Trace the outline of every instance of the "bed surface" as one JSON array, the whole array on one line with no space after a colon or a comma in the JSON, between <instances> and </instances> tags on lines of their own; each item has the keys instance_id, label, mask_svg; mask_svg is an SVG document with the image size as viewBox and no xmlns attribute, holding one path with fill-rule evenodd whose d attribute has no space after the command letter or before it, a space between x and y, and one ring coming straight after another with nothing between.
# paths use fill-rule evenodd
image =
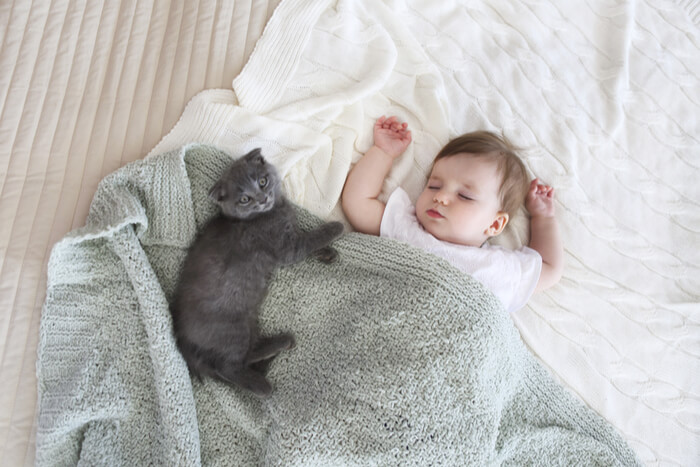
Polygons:
<instances>
[{"instance_id":1,"label":"bed surface","mask_svg":"<svg viewBox=\"0 0 700 467\"><path fill-rule=\"evenodd\" d=\"M52 245L67 232L83 224L98 182L107 174L133 160L141 158L175 125L189 99L204 88L228 88L246 61L278 0L238 0L230 2L123 1L95 2L60 0L51 2L18 0L0 2L0 136L0 342L0 458L6 466L33 465L36 394L35 364L39 322L46 285L46 265Z\"/></svg>"},{"instance_id":2,"label":"bed surface","mask_svg":"<svg viewBox=\"0 0 700 467\"><path fill-rule=\"evenodd\" d=\"M590 2L564 5L537 1L476 3L458 10L422 10L432 3L417 1L386 3L416 20L416 31L435 25L434 41L423 43L425 55L439 64L446 89L460 89L460 99L447 100L445 108L454 114L466 101L463 123L501 129L524 146L527 167L558 189L558 214L566 251L566 271L561 283L512 316L525 342L562 383L615 426L647 466L695 465L700 457L700 187L700 6L691 1ZM183 144L190 134L200 140L234 148L244 132L241 128L212 136L182 130L192 116L213 116L240 103L254 119L295 119L333 88L323 88L323 77L339 77L311 46L297 43L288 77L265 70L270 51L283 50L278 34L302 2L286 0L219 2L83 2L60 0L49 2L0 2L0 227L0 427L1 457L6 465L33 465L36 406L36 353L39 323L46 285L46 263L53 244L71 230L82 225L98 182L107 174L133 160ZM337 145L353 137L353 149L335 160L325 173L336 194L348 168L371 143L371 122L365 114L407 110L403 96L382 94L363 103L363 111L343 113L341 127L360 115L360 126L326 136ZM397 166L384 191L401 184L411 193L419 189L435 139L423 138L425 154ZM318 2L321 21L310 37L349 43L357 23L333 30L334 10ZM322 188L304 191L296 200L318 213L339 217L332 194ZM479 44L472 49L443 41L445 30L459 39L464 32ZM442 131L417 113L405 113L430 136ZM262 81L282 93L265 100L250 94ZM304 122L309 132L328 130L323 114ZM453 48L465 51L466 76L450 58ZM503 241L516 242L524 237L523 222L515 224ZM465 18L471 31L449 21L451 16ZM293 178L297 172L291 165L284 170ZM288 179L291 191L301 189Z\"/></svg>"}]
</instances>

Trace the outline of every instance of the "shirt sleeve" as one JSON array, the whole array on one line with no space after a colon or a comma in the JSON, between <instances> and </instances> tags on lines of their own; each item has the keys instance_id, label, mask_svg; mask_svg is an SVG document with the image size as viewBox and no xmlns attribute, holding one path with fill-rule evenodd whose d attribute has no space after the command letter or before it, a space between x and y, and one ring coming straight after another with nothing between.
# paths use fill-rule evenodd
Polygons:
<instances>
[{"instance_id":1,"label":"shirt sleeve","mask_svg":"<svg viewBox=\"0 0 700 467\"><path fill-rule=\"evenodd\" d=\"M387 201L380 226L380 236L391 238L398 238L398 234L403 230L400 226L406 223L406 219L411 215L413 207L407 193L403 189L399 187L392 192Z\"/></svg>"},{"instance_id":2,"label":"shirt sleeve","mask_svg":"<svg viewBox=\"0 0 700 467\"><path fill-rule=\"evenodd\" d=\"M515 282L518 285L513 292L512 299L508 311L513 312L518 310L524 306L533 294L540 277L542 266L542 258L538 252L526 246L524 246L519 249L512 251L513 255L512 257L519 267L520 273L520 280Z\"/></svg>"}]
</instances>

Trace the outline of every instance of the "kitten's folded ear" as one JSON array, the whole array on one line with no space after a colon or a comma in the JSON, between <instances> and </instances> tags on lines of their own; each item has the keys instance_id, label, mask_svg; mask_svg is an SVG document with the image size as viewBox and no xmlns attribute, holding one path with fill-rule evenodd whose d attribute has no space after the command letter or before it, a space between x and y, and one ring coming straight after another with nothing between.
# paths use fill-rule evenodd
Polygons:
<instances>
[{"instance_id":1,"label":"kitten's folded ear","mask_svg":"<svg viewBox=\"0 0 700 467\"><path fill-rule=\"evenodd\" d=\"M213 200L217 202L221 202L226 196L226 189L224 185L221 181L218 181L211 189L209 192L209 197Z\"/></svg>"},{"instance_id":2,"label":"kitten's folded ear","mask_svg":"<svg viewBox=\"0 0 700 467\"><path fill-rule=\"evenodd\" d=\"M256 148L245 155L244 158L247 162L253 162L261 164L265 164L265 160L261 153L261 148Z\"/></svg>"}]
</instances>

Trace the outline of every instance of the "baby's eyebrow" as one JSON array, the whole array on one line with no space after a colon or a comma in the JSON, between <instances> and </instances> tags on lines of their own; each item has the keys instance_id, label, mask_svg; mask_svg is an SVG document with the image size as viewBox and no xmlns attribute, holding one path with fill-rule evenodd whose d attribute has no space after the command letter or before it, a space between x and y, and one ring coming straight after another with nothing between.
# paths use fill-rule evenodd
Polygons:
<instances>
[{"instance_id":1,"label":"baby's eyebrow","mask_svg":"<svg viewBox=\"0 0 700 467\"><path fill-rule=\"evenodd\" d=\"M469 191L474 193L478 193L478 189L475 186L467 184L461 184L462 187Z\"/></svg>"}]
</instances>

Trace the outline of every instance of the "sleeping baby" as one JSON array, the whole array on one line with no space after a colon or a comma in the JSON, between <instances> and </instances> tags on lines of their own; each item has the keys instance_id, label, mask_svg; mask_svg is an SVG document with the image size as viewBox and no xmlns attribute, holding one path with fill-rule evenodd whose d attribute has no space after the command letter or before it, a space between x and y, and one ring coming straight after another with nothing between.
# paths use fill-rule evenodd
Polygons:
<instances>
[{"instance_id":1,"label":"sleeping baby","mask_svg":"<svg viewBox=\"0 0 700 467\"><path fill-rule=\"evenodd\" d=\"M452 140L437 154L426 186L414 205L404 190L398 187L390 196L386 204L378 200L384 179L388 175L394 160L402 154L411 142L411 134L406 123L400 123L396 117L380 117L374 125L374 144L350 171L342 193L342 207L350 223L357 231L397 239L426 250L445 259L479 281L496 295L509 313L520 309L534 292L548 288L559 281L563 267L563 249L554 212L554 189L535 180L529 182L524 165L508 141L490 132L482 131L464 134ZM501 233L523 201L530 214L530 245L514 250L488 244L486 240Z\"/></svg>"}]
</instances>

